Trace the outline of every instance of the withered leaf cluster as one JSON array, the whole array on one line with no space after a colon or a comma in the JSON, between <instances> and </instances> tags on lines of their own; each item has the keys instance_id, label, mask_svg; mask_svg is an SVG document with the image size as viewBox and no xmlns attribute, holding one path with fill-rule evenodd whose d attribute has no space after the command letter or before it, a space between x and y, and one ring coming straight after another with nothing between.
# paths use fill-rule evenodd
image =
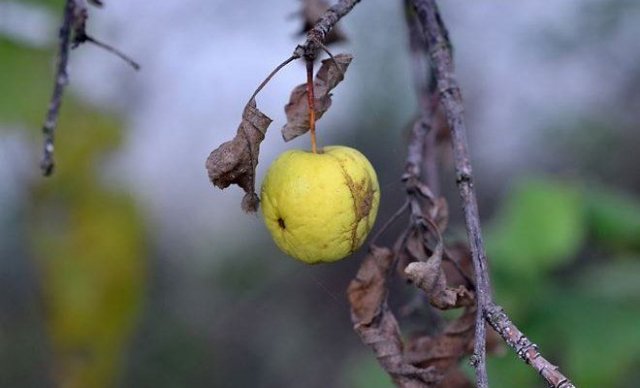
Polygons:
<instances>
[{"instance_id":1,"label":"withered leaf cluster","mask_svg":"<svg viewBox=\"0 0 640 388\"><path fill-rule=\"evenodd\" d=\"M331 58L323 60L320 68L316 74L314 81L314 107L316 120L320 119L323 115L330 107L332 103L330 92L344 79L344 75L353 58L350 54L339 54ZM294 88L291 94L289 102L285 107L285 111L287 119L287 123L282 129L282 135L285 141L289 141L297 137L306 133L309 129L309 113L307 95L306 84L300 84Z\"/></svg>"},{"instance_id":2,"label":"withered leaf cluster","mask_svg":"<svg viewBox=\"0 0 640 388\"><path fill-rule=\"evenodd\" d=\"M445 246L442 235L448 221L448 209L445 199L436 196L411 172L406 179L409 208L411 214L408 227L398 238L392 249L373 245L347 291L350 303L354 328L365 344L371 347L379 362L399 387L445 387L456 388L473 387L459 367L461 360L473 353L476 312L471 255L465 245ZM395 273L399 273L406 281L411 283L423 292L420 298L419 308L430 309L436 312L451 309L462 308L463 312L458 318L447 321L441 318L442 324L439 329L431 328L423 332L402 335L398 319L387 302L389 283ZM498 341L495 333L490 332L490 349L496 348Z\"/></svg>"},{"instance_id":3,"label":"withered leaf cluster","mask_svg":"<svg viewBox=\"0 0 640 388\"><path fill-rule=\"evenodd\" d=\"M246 212L252 213L257 211L260 199L255 189L255 179L261 141L265 139L267 129L272 120L257 108L255 98L252 98L244 109L241 122L233 139L224 143L210 153L206 161L206 168L211 182L220 189L224 189L232 184L238 185L246 192L242 202L242 209ZM343 80L345 72L352 59L352 55L340 54L331 59L324 60L314 79L316 118L320 117L331 107L331 96L330 91ZM308 107L306 85L302 84L293 89L290 101L285 108L287 116L287 123L281 131L285 140L290 140L307 132L309 128Z\"/></svg>"},{"instance_id":4,"label":"withered leaf cluster","mask_svg":"<svg viewBox=\"0 0 640 388\"><path fill-rule=\"evenodd\" d=\"M355 329L363 343L371 347L380 363L391 376L398 386L410 386L414 382L430 385L437 383L440 379L434 368L419 368L410 363L406 362L402 338L397 320L389 308L387 302L387 280L393 267L395 256L394 252L387 248L372 246L369 253L363 262L356 276L349 286L347 291L349 300L352 307L352 319Z\"/></svg>"},{"instance_id":5,"label":"withered leaf cluster","mask_svg":"<svg viewBox=\"0 0 640 388\"><path fill-rule=\"evenodd\" d=\"M211 152L206 162L206 168L211 182L222 190L232 184L240 186L246 193L242 201L243 210L251 213L257 211L260 199L255 189L255 179L260 145L272 120L256 107L255 96L277 71L296 58L295 54L277 67L257 89L244 110L241 122L234 138L224 143ZM314 90L314 99L313 103L316 119L321 118L331 105L331 91L344 79L344 75L352 59L352 55L340 54L333 56L329 54L331 58L323 60L313 82ZM309 131L309 112L306 83L295 87L285 108L287 123L282 129L282 135L286 142ZM326 0L302 0L302 9L299 14L304 24L304 32L310 31L330 7ZM323 40L326 45L346 39L341 31L332 25L331 31Z\"/></svg>"}]
</instances>

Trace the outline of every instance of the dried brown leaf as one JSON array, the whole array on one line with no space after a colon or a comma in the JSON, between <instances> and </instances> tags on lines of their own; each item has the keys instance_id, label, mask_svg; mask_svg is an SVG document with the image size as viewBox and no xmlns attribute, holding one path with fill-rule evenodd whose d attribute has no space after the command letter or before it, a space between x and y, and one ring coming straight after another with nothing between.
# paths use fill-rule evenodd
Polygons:
<instances>
[{"instance_id":1,"label":"dried brown leaf","mask_svg":"<svg viewBox=\"0 0 640 388\"><path fill-rule=\"evenodd\" d=\"M395 252L397 264L395 269L399 275L403 275L403 270L409 263L415 261L408 252L408 250L404 248L408 240L412 230L412 228L406 228L396 240L393 246L393 251Z\"/></svg>"},{"instance_id":2,"label":"dried brown leaf","mask_svg":"<svg viewBox=\"0 0 640 388\"><path fill-rule=\"evenodd\" d=\"M409 341L406 353L406 357L407 361L413 364L424 368L429 367L435 367L441 371L445 371L452 367L456 367L460 359L472 353L473 349L475 326L475 308L467 308L461 317L448 323L444 330L436 337L427 336L415 338Z\"/></svg>"},{"instance_id":3,"label":"dried brown leaf","mask_svg":"<svg viewBox=\"0 0 640 388\"><path fill-rule=\"evenodd\" d=\"M432 255L427 261L418 261L410 263L404 270L405 275L428 295L430 301L434 306L439 307L441 295L446 288L446 279L443 271L441 267L442 257L442 247L439 243ZM434 299L437 303L434 304Z\"/></svg>"},{"instance_id":4,"label":"dried brown leaf","mask_svg":"<svg viewBox=\"0 0 640 388\"><path fill-rule=\"evenodd\" d=\"M328 110L331 105L331 90L337 86L344 78L343 74L345 73L353 57L348 54L339 54L334 56L337 67L332 58L323 60L320 68L316 74L314 82L314 107L317 121ZM291 94L289 103L285 107L285 111L287 118L287 123L282 129L282 135L285 141L289 141L305 133L309 130L309 115L306 86L304 83L295 87Z\"/></svg>"},{"instance_id":5,"label":"dried brown leaf","mask_svg":"<svg viewBox=\"0 0 640 388\"><path fill-rule=\"evenodd\" d=\"M222 144L209 155L206 162L206 167L210 179L213 184L222 190L232 184L238 184L246 193L242 201L242 209L247 212L255 212L259 204L259 198L255 191L255 176L260 144L264 139L267 129L272 120L257 108L255 100L253 98L245 108L242 116L242 120L233 139Z\"/></svg>"},{"instance_id":6,"label":"dried brown leaf","mask_svg":"<svg viewBox=\"0 0 640 388\"><path fill-rule=\"evenodd\" d=\"M406 252L410 258L414 261L426 261L429 255L427 253L421 231L417 228L413 228L407 239L405 243L405 248Z\"/></svg>"},{"instance_id":7,"label":"dried brown leaf","mask_svg":"<svg viewBox=\"0 0 640 388\"><path fill-rule=\"evenodd\" d=\"M356 276L349 286L347 292L351 307L351 312L354 328L364 344L371 347L379 362L390 375L399 387L416 387L433 386L440 380L441 376L434 368L418 368L405 362L402 338L397 321L387 305L386 300L387 287L385 282L393 264L394 254L390 249L373 246L363 262Z\"/></svg>"},{"instance_id":8,"label":"dried brown leaf","mask_svg":"<svg viewBox=\"0 0 640 388\"><path fill-rule=\"evenodd\" d=\"M474 384L470 381L466 374L458 368L451 368L445 375L442 380L438 386L438 388L473 388Z\"/></svg>"},{"instance_id":9,"label":"dried brown leaf","mask_svg":"<svg viewBox=\"0 0 640 388\"><path fill-rule=\"evenodd\" d=\"M475 301L473 293L461 285L455 288L448 287L447 282L447 278L444 271L442 259L444 251L442 241L440 240L431 256L425 261L418 261L410 263L404 270L405 275L419 288L421 289L428 295L429 301L433 306L443 310L473 305ZM409 242L413 239L408 239L407 249L411 250ZM414 246L413 250L417 249Z\"/></svg>"},{"instance_id":10,"label":"dried brown leaf","mask_svg":"<svg viewBox=\"0 0 640 388\"><path fill-rule=\"evenodd\" d=\"M446 254L447 259L443 263L443 267L447 280L448 285L451 287L462 285L467 287L473 290L474 269L471 254L467 245L463 243L456 243L447 247Z\"/></svg>"},{"instance_id":11,"label":"dried brown leaf","mask_svg":"<svg viewBox=\"0 0 640 388\"><path fill-rule=\"evenodd\" d=\"M386 297L386 289L385 285L387 273L393 260L393 253L389 248L373 246L364 260L357 274L348 287L347 293L352 309L352 313L355 320L362 324L369 324L378 312Z\"/></svg>"},{"instance_id":12,"label":"dried brown leaf","mask_svg":"<svg viewBox=\"0 0 640 388\"><path fill-rule=\"evenodd\" d=\"M407 362L398 324L394 316L389 310L385 302L384 303L376 320L367 325L359 324L354 325L356 331L359 335L363 343L372 348L373 351L382 367L389 373L396 385L400 387L430 387L435 386L441 380L442 376L440 372L432 367L423 368L414 366Z\"/></svg>"},{"instance_id":13,"label":"dried brown leaf","mask_svg":"<svg viewBox=\"0 0 640 388\"><path fill-rule=\"evenodd\" d=\"M430 213L431 218L437 226L441 233L446 230L448 225L449 213L448 203L444 197L439 197L434 201L434 205L430 208Z\"/></svg>"}]
</instances>

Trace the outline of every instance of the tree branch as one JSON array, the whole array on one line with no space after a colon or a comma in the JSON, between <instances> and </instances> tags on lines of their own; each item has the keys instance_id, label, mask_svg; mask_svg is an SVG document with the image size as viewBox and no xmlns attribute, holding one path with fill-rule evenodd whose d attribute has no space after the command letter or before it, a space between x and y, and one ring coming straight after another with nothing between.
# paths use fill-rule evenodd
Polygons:
<instances>
[{"instance_id":1,"label":"tree branch","mask_svg":"<svg viewBox=\"0 0 640 388\"><path fill-rule=\"evenodd\" d=\"M360 0L341 0L328 9L314 26L314 27L307 32L307 38L304 44L297 46L293 55L299 58L304 57L308 60L314 60L318 50L324 48L323 43L329 33L340 19L349 13Z\"/></svg>"},{"instance_id":2,"label":"tree branch","mask_svg":"<svg viewBox=\"0 0 640 388\"><path fill-rule=\"evenodd\" d=\"M86 34L86 24L88 17L87 4L85 0L66 0L63 13L63 18L59 33L59 42L57 56L57 62L54 87L42 131L44 136L43 157L40 165L43 176L49 176L53 173L55 165L54 160L54 144L55 134L64 92L69 80L68 73L68 62L70 49L75 48L81 44L87 42L92 43L122 59L137 71L140 67L135 61L116 49ZM102 1L90 0L94 6L102 6Z\"/></svg>"},{"instance_id":3,"label":"tree branch","mask_svg":"<svg viewBox=\"0 0 640 388\"><path fill-rule=\"evenodd\" d=\"M543 357L538 350L537 346L533 343L513 324L504 311L502 307L491 302L486 306L485 313L485 317L487 321L492 327L516 353L521 359L531 366L544 378L551 388L575 388L572 382L560 372L558 368Z\"/></svg>"},{"instance_id":4,"label":"tree branch","mask_svg":"<svg viewBox=\"0 0 640 388\"><path fill-rule=\"evenodd\" d=\"M67 70L71 38L72 28L74 17L75 4L74 0L66 0L64 9L62 24L59 31L59 42L55 80L53 91L46 117L42 130L44 137L43 157L41 163L41 168L43 175L48 176L52 174L54 167L54 161L53 157L54 149L54 136L65 87L68 83L68 75Z\"/></svg>"}]
</instances>

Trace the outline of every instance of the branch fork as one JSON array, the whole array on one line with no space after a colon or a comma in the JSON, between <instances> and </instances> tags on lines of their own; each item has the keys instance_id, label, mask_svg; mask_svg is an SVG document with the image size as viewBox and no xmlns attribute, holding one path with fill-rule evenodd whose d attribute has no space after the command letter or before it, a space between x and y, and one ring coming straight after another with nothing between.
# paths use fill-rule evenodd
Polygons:
<instances>
[{"instance_id":1,"label":"branch fork","mask_svg":"<svg viewBox=\"0 0 640 388\"><path fill-rule=\"evenodd\" d=\"M49 176L53 173L55 164L54 159L54 139L64 92L69 80L68 69L69 51L86 42L92 43L106 50L122 59L136 70L139 70L140 66L130 58L116 49L86 34L86 25L88 17L88 8L85 0L66 0L63 13L63 18L60 28L56 70L54 86L45 120L42 129L44 139L42 159L40 165L43 176ZM97 0L89 1L98 8L104 4Z\"/></svg>"}]
</instances>

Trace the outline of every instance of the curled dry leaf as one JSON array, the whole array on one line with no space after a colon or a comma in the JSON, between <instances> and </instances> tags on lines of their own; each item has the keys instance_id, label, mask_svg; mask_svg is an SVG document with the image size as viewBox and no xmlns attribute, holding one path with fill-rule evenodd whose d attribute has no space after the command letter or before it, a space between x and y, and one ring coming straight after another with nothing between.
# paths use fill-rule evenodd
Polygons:
<instances>
[{"instance_id":1,"label":"curled dry leaf","mask_svg":"<svg viewBox=\"0 0 640 388\"><path fill-rule=\"evenodd\" d=\"M206 162L206 167L210 179L213 184L222 190L232 184L238 184L246 193L242 201L242 209L247 212L255 212L259 204L259 198L255 191L255 183L256 167L258 163L259 147L265 136L266 131L272 120L257 108L254 98L245 107L242 117L242 120L233 139L222 144L210 154Z\"/></svg>"},{"instance_id":2,"label":"curled dry leaf","mask_svg":"<svg viewBox=\"0 0 640 388\"><path fill-rule=\"evenodd\" d=\"M443 310L448 309L472 305L474 302L473 294L464 287L450 288L447 285L447 280L442 265L443 246L440 241L431 256L425 261L416 261L408 264L404 271L407 277L427 294L430 302L433 306Z\"/></svg>"},{"instance_id":3,"label":"curled dry leaf","mask_svg":"<svg viewBox=\"0 0 640 388\"><path fill-rule=\"evenodd\" d=\"M473 294L465 287L461 285L454 288L448 287L447 277L443 268L444 245L439 230L433 229L438 241L430 256L427 257L427 248L424 243L424 239L420 229L415 229L407 241L405 247L406 251L414 261L408 264L404 270L404 274L419 288L423 290L427 295L431 304L435 307L443 310L473 305L475 301ZM434 228L438 228L433 224L428 224Z\"/></svg>"},{"instance_id":4,"label":"curled dry leaf","mask_svg":"<svg viewBox=\"0 0 640 388\"><path fill-rule=\"evenodd\" d=\"M346 71L353 57L348 54L339 54L334 57L338 67L331 58L323 60L320 68L316 74L314 82L314 95L315 99L314 103L315 115L316 120L320 119L324 113L328 110L331 105L331 91L344 79L343 75ZM289 103L285 107L285 111L287 118L287 123L282 129L282 135L285 141L289 141L305 133L309 130L309 115L307 97L306 84L302 84L295 87L291 94Z\"/></svg>"},{"instance_id":5,"label":"curled dry leaf","mask_svg":"<svg viewBox=\"0 0 640 388\"><path fill-rule=\"evenodd\" d=\"M405 274L415 285L423 290L427 293L430 302L433 306L443 310L473 305L475 301L473 293L463 286L453 287L447 287L445 275L443 269L440 267L436 269L428 262L412 262L405 269Z\"/></svg>"}]
</instances>

